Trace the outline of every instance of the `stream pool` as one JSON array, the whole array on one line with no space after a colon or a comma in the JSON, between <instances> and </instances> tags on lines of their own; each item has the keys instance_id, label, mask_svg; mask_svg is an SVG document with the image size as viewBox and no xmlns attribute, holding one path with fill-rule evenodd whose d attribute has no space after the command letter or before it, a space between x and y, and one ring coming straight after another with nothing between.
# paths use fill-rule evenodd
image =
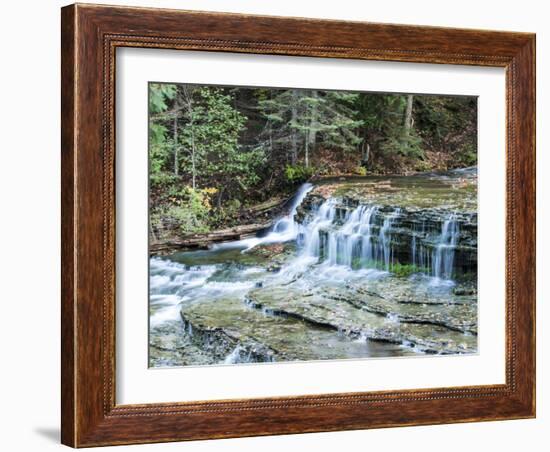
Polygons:
<instances>
[{"instance_id":1,"label":"stream pool","mask_svg":"<svg viewBox=\"0 0 550 452\"><path fill-rule=\"evenodd\" d=\"M475 180L470 173L453 173L434 177L405 177L389 180L362 178L357 182L338 183L327 192L327 184L304 184L295 195L286 214L276 221L271 229L263 234L213 246L210 250L181 252L150 259L150 316L149 365L155 367L391 357L477 353L477 216L470 198L475 197ZM410 189L408 196L433 196L433 185L439 190L440 203L390 204L388 194ZM448 199L459 200L450 207Z\"/></svg>"}]
</instances>

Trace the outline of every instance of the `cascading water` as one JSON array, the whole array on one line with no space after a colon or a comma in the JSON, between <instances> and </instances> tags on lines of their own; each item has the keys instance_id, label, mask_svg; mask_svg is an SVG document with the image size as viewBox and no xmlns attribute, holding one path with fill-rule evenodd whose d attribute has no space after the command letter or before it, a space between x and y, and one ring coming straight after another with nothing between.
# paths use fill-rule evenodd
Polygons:
<instances>
[{"instance_id":1,"label":"cascading water","mask_svg":"<svg viewBox=\"0 0 550 452\"><path fill-rule=\"evenodd\" d=\"M320 231L330 226L334 221L336 213L335 202L333 199L329 199L320 206L313 220L301 228L300 235L300 240L303 245L304 254L309 257L320 257L322 248L327 245L322 243Z\"/></svg>"},{"instance_id":2,"label":"cascading water","mask_svg":"<svg viewBox=\"0 0 550 452\"><path fill-rule=\"evenodd\" d=\"M385 217L384 221L379 233L378 247L379 255L376 260L383 261L385 270L388 271L390 270L390 264L393 264L393 259L391 243L391 230L394 219L398 217L400 213L400 209L396 209L392 214Z\"/></svg>"},{"instance_id":3,"label":"cascading water","mask_svg":"<svg viewBox=\"0 0 550 452\"><path fill-rule=\"evenodd\" d=\"M331 265L341 265L351 268L364 268L381 266L388 272L393 262L392 243L392 230L394 221L400 216L400 209L387 213L381 212L379 206L360 205L352 211L347 210L337 219L336 210L337 206L334 199L329 199L319 207L310 221L303 225L301 232L303 239L304 247L302 252L308 256L317 258Z\"/></svg>"},{"instance_id":4,"label":"cascading water","mask_svg":"<svg viewBox=\"0 0 550 452\"><path fill-rule=\"evenodd\" d=\"M244 253L257 246L262 245L288 242L296 239L301 229L299 224L295 222L295 217L297 209L307 195L313 189L313 185L307 182L301 186L292 199L289 208L289 213L279 218L270 229L268 233L262 237L253 237L246 239L218 244L212 246L212 250L217 250L235 248L242 248Z\"/></svg>"},{"instance_id":5,"label":"cascading water","mask_svg":"<svg viewBox=\"0 0 550 452\"><path fill-rule=\"evenodd\" d=\"M342 266L350 269L381 269L390 272L397 261L394 254L394 243L395 225L402 213L398 207L392 210L375 205L360 205L352 210L341 205L337 198L329 198L319 205L315 211L307 217L302 224L296 221L296 211L313 187L310 183L301 186L292 200L287 214L278 219L266 235L237 241L214 245L211 250L241 249L244 253L259 245L296 241L299 251L294 262L290 262L287 269L290 273L316 262L332 266ZM451 214L443 222L439 233L427 231L425 223L413 226L410 249L410 259L400 263L413 265L418 272L444 280L448 280L452 277L455 251L460 232L456 214Z\"/></svg>"},{"instance_id":6,"label":"cascading water","mask_svg":"<svg viewBox=\"0 0 550 452\"><path fill-rule=\"evenodd\" d=\"M351 269L366 268L380 268L390 272L395 262L392 235L402 211L398 208L388 211L376 205L360 205L351 210L339 207L337 198L329 198L320 205L309 219L302 224L298 223L295 218L297 210L313 187L309 182L301 186L292 199L287 214L277 219L266 235L259 237L253 237L242 240L213 245L212 250L239 249L245 252L262 245L295 241L301 250L297 260L303 264L303 258L313 259L333 266L340 265ZM424 222L420 231L414 229L411 240L410 263L418 268L418 272L442 279L449 279L453 272L454 253L459 235L459 228L455 215L450 215L442 225L441 233L431 241L435 244L428 246L418 238L427 235Z\"/></svg>"},{"instance_id":7,"label":"cascading water","mask_svg":"<svg viewBox=\"0 0 550 452\"><path fill-rule=\"evenodd\" d=\"M378 212L378 206L369 207L367 206L362 206L363 209L361 225L358 231L362 234L361 251L361 255L363 262L375 262L375 253L373 243L373 232L374 220Z\"/></svg>"},{"instance_id":8,"label":"cascading water","mask_svg":"<svg viewBox=\"0 0 550 452\"><path fill-rule=\"evenodd\" d=\"M189 292L199 290L204 287L208 279L215 271L215 266L197 266L191 269L187 269L180 264L156 258L150 259L150 305L153 313L150 318L150 323L152 326L159 325L167 321L178 318L179 306L182 300L185 300Z\"/></svg>"},{"instance_id":9,"label":"cascading water","mask_svg":"<svg viewBox=\"0 0 550 452\"><path fill-rule=\"evenodd\" d=\"M424 220L419 227L415 222L412 227L411 250L411 261L412 265L416 267L421 269L430 268L429 259L430 261L430 255L427 251L426 247L422 245L422 239L426 234L426 225Z\"/></svg>"},{"instance_id":10,"label":"cascading water","mask_svg":"<svg viewBox=\"0 0 550 452\"><path fill-rule=\"evenodd\" d=\"M329 265L340 265L355 269L360 268L381 268L390 272L395 262L392 236L395 232L395 223L402 213L399 208L389 212L381 210L380 206L360 205L352 211L347 210L337 215L338 204L334 199L330 198L321 204L310 219L301 226L300 234L302 247L302 255L312 257ZM441 279L449 280L453 275L454 255L460 233L459 224L455 214L451 214L443 221L440 233L430 235L426 229L426 225L423 221L420 228L414 226L411 236L410 263L421 273ZM432 238L426 241L427 236Z\"/></svg>"},{"instance_id":11,"label":"cascading water","mask_svg":"<svg viewBox=\"0 0 550 452\"><path fill-rule=\"evenodd\" d=\"M316 351L312 356L331 357L326 350L346 350L333 356L349 356L345 333L334 339L331 332L296 320L304 312L313 319L340 326L349 324L345 312L354 309L353 303L380 303L375 294L400 301L384 316L360 310L362 316L368 316L369 327L358 334L362 345L367 338L382 337L390 330L403 335L399 325L413 311L424 323L425 300L436 299L435 311L440 309L441 301L458 296L451 288L464 283L450 280L457 270L465 273L472 258L469 254L476 225L476 217L457 208L452 215L448 206L429 208L376 199L357 205L357 196L326 196L329 190L320 190L308 196L314 186L304 183L288 204L288 212L275 220L272 227L260 236L214 245L209 249L176 253L168 259L152 257L150 261L150 334L155 365L164 366L163 358L182 355L185 362L230 364L273 360L271 349L258 347L264 343L272 349L303 353L313 347ZM226 330L252 340L228 341L211 332ZM258 246L287 242L292 244L248 252ZM342 311L331 311L340 301L342 296ZM403 307L400 300L420 301ZM281 318L287 310L294 313L283 322ZM363 199L370 199L370 184ZM320 337L327 341L328 347L321 346ZM361 357L372 352L361 349ZM183 317L185 327L177 329Z\"/></svg>"},{"instance_id":12,"label":"cascading water","mask_svg":"<svg viewBox=\"0 0 550 452\"><path fill-rule=\"evenodd\" d=\"M456 219L456 215L451 214L443 223L439 241L434 250L432 262L432 273L436 278L447 279L451 278L453 271L454 252L456 247L459 235L459 227Z\"/></svg>"}]
</instances>

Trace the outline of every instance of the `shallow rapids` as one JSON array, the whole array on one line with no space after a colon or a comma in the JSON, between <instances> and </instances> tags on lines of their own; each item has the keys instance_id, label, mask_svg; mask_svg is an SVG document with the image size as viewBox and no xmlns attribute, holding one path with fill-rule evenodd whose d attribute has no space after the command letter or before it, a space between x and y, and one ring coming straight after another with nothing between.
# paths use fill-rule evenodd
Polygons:
<instances>
[{"instance_id":1,"label":"shallow rapids","mask_svg":"<svg viewBox=\"0 0 550 452\"><path fill-rule=\"evenodd\" d=\"M154 367L305 360L408 356L412 355L472 353L477 352L477 309L476 280L471 269L477 267L476 216L456 206L438 205L431 206L391 205L368 201L373 182L365 178L362 189L353 184L353 197L345 192L320 197L318 187L306 183L297 192L284 215L263 235L238 241L219 244L206 251L181 252L165 257L150 258L150 365ZM463 174L437 179L437 183L460 194L452 185ZM409 183L417 187L421 181L411 176Z\"/></svg>"}]
</instances>

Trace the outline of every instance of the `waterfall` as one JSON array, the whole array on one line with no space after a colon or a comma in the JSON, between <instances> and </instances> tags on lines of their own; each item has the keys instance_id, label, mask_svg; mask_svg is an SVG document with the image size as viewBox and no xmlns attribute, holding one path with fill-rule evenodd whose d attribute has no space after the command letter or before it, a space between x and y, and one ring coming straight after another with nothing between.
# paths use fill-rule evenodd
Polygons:
<instances>
[{"instance_id":1,"label":"waterfall","mask_svg":"<svg viewBox=\"0 0 550 452\"><path fill-rule=\"evenodd\" d=\"M246 359L243 360L242 354L246 352L246 349L240 345L237 345L230 354L227 355L223 363L226 364L234 364L250 362Z\"/></svg>"},{"instance_id":2,"label":"waterfall","mask_svg":"<svg viewBox=\"0 0 550 452\"><path fill-rule=\"evenodd\" d=\"M305 255L309 257L320 257L322 252L324 245L321 241L320 231L324 228L329 227L334 221L336 213L335 202L332 198L323 203L318 209L315 216L312 221L305 226L302 226L301 233L302 240Z\"/></svg>"},{"instance_id":3,"label":"waterfall","mask_svg":"<svg viewBox=\"0 0 550 452\"><path fill-rule=\"evenodd\" d=\"M351 211L347 210L337 215L336 201L329 199L319 206L310 220L303 225L301 233L304 245L302 253L310 257L314 257L331 265L341 265L351 268L363 268L380 266L389 271L393 262L393 256L391 238L394 220L400 216L399 208L388 214L381 213L379 206L361 205Z\"/></svg>"},{"instance_id":4,"label":"waterfall","mask_svg":"<svg viewBox=\"0 0 550 452\"><path fill-rule=\"evenodd\" d=\"M396 209L392 214L385 217L382 227L380 228L378 244L379 257L377 260L383 261L385 270L388 271L390 270L390 264L393 263L392 249L391 246L391 230L394 219L398 217L400 213L400 209Z\"/></svg>"},{"instance_id":5,"label":"waterfall","mask_svg":"<svg viewBox=\"0 0 550 452\"><path fill-rule=\"evenodd\" d=\"M296 214L298 206L302 203L304 199L314 186L309 183L304 183L298 190L291 200L289 208L289 213L279 218L270 229L268 233L262 237L253 237L241 240L212 245L212 250L230 249L232 248L243 249L242 252L246 252L259 245L263 245L277 243L281 243L296 240L301 229L299 224L295 222L294 218Z\"/></svg>"},{"instance_id":6,"label":"waterfall","mask_svg":"<svg viewBox=\"0 0 550 452\"><path fill-rule=\"evenodd\" d=\"M458 223L456 220L456 215L452 214L443 222L440 238L433 252L432 267L432 273L436 278L449 279L451 278L453 271L453 267L454 253L458 239L459 233Z\"/></svg>"},{"instance_id":7,"label":"waterfall","mask_svg":"<svg viewBox=\"0 0 550 452\"><path fill-rule=\"evenodd\" d=\"M362 263L371 263L375 261L375 255L373 243L373 223L376 216L378 212L378 207L376 206L368 207L364 206L365 211L363 215L363 219L362 224L360 228L360 232L362 235L361 253Z\"/></svg>"},{"instance_id":8,"label":"waterfall","mask_svg":"<svg viewBox=\"0 0 550 452\"><path fill-rule=\"evenodd\" d=\"M294 220L298 208L308 194L313 189L313 185L309 183L306 183L301 186L290 201L289 212L288 214L278 219L270 230L270 233L275 234L284 234L289 232L293 239L298 235L298 225ZM269 237L269 233L266 237Z\"/></svg>"},{"instance_id":9,"label":"waterfall","mask_svg":"<svg viewBox=\"0 0 550 452\"><path fill-rule=\"evenodd\" d=\"M338 198L330 198L321 203L313 212L308 215L302 224L296 222L295 217L299 206L313 187L310 183L302 185L290 202L288 213L277 220L265 236L248 238L243 240L214 245L213 249L239 248L245 252L259 245L288 242L295 240L299 250L299 254L297 262L301 265L313 262L324 263L330 266L342 266L351 269L369 268L390 271L397 262L394 255L395 223L403 215L399 207L392 210L375 205L360 205L352 209L342 205ZM420 230L417 225L413 226L410 248L410 260L401 263L409 263L417 267L419 272L442 279L450 279L453 273L454 254L459 236L459 229L456 215L452 214L442 223L441 231L428 230L423 220Z\"/></svg>"},{"instance_id":10,"label":"waterfall","mask_svg":"<svg viewBox=\"0 0 550 452\"><path fill-rule=\"evenodd\" d=\"M426 236L426 226L424 219L419 230L417 224L413 224L412 230L411 247L411 264L424 272L431 267L431 254L426 246L425 246L423 241Z\"/></svg>"},{"instance_id":11,"label":"waterfall","mask_svg":"<svg viewBox=\"0 0 550 452\"><path fill-rule=\"evenodd\" d=\"M354 259L363 259L363 245L365 242L365 231L370 231L372 215L374 208L367 206L359 206L350 213L347 210L343 217L344 222L342 226L335 230L328 229L326 232L328 244L327 255L327 261L332 265L343 265L351 268L354 264ZM321 257L321 250L317 250L317 254ZM369 237L368 241L370 242L370 232ZM367 249L371 247L367 245Z\"/></svg>"}]
</instances>

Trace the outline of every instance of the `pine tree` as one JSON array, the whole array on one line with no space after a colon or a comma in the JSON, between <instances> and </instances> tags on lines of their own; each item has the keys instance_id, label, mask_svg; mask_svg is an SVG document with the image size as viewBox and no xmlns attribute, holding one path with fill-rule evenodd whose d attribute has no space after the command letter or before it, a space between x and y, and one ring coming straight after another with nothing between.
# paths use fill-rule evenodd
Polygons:
<instances>
[{"instance_id":1,"label":"pine tree","mask_svg":"<svg viewBox=\"0 0 550 452\"><path fill-rule=\"evenodd\" d=\"M329 148L337 148L346 151L356 150L361 141L357 131L361 123L353 107L357 94L333 91L323 92L316 90L299 90L294 89L280 91L270 98L259 102L259 107L270 125L269 130L271 142L287 150L287 160L293 165L297 165L299 153L303 153L303 163L305 167L309 167L312 154L319 145Z\"/></svg>"},{"instance_id":2,"label":"pine tree","mask_svg":"<svg viewBox=\"0 0 550 452\"><path fill-rule=\"evenodd\" d=\"M239 137L243 130L247 118L233 107L233 97L225 93L222 89L202 87L186 93L188 109L185 116L185 122L180 130L181 142L187 151L187 159L183 161L185 168L190 168L194 189L198 184L198 180L218 190L218 204L222 201L226 192L232 192L246 189L259 179L255 169L263 163L264 158L263 151L257 148L247 149L239 144Z\"/></svg>"},{"instance_id":3,"label":"pine tree","mask_svg":"<svg viewBox=\"0 0 550 452\"><path fill-rule=\"evenodd\" d=\"M170 84L158 84L152 83L149 87L149 109L150 113L149 132L149 151L151 174L153 180L160 174L167 164L171 150L175 144L173 140L170 140L167 135L169 131L168 124L170 118L174 116L174 111L170 111L169 107L176 95L176 85Z\"/></svg>"}]
</instances>

